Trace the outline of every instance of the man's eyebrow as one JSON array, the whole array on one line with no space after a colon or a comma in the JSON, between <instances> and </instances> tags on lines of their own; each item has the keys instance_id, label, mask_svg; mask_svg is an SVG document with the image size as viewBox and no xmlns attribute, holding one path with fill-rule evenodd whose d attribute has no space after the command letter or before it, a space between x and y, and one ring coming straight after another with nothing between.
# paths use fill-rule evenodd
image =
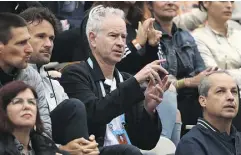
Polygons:
<instances>
[{"instance_id":1,"label":"man's eyebrow","mask_svg":"<svg viewBox=\"0 0 241 155\"><path fill-rule=\"evenodd\" d=\"M39 32L39 33L34 34L37 35L45 35L46 37L47 33L43 32ZM53 35L50 35L50 37L55 37L54 33Z\"/></svg>"},{"instance_id":2,"label":"man's eyebrow","mask_svg":"<svg viewBox=\"0 0 241 155\"><path fill-rule=\"evenodd\" d=\"M226 89L226 88L222 86L218 86L214 89Z\"/></svg>"},{"instance_id":3,"label":"man's eyebrow","mask_svg":"<svg viewBox=\"0 0 241 155\"><path fill-rule=\"evenodd\" d=\"M238 90L238 88L237 87L233 87L230 89L235 90L233 89Z\"/></svg>"},{"instance_id":4,"label":"man's eyebrow","mask_svg":"<svg viewBox=\"0 0 241 155\"><path fill-rule=\"evenodd\" d=\"M38 32L40 33L36 33L35 35L46 35L46 33L42 32Z\"/></svg>"},{"instance_id":5,"label":"man's eyebrow","mask_svg":"<svg viewBox=\"0 0 241 155\"><path fill-rule=\"evenodd\" d=\"M217 86L215 89L215 90L218 89L228 89L225 87L221 86ZM239 89L235 86L234 86L230 89L237 89L235 90Z\"/></svg>"},{"instance_id":6,"label":"man's eyebrow","mask_svg":"<svg viewBox=\"0 0 241 155\"><path fill-rule=\"evenodd\" d=\"M15 44L16 44L30 40L31 37L28 38L20 40L17 40Z\"/></svg>"},{"instance_id":7,"label":"man's eyebrow","mask_svg":"<svg viewBox=\"0 0 241 155\"><path fill-rule=\"evenodd\" d=\"M127 36L129 34L127 33L121 33L113 31L109 31L111 32L108 32L108 34L118 34Z\"/></svg>"}]
</instances>

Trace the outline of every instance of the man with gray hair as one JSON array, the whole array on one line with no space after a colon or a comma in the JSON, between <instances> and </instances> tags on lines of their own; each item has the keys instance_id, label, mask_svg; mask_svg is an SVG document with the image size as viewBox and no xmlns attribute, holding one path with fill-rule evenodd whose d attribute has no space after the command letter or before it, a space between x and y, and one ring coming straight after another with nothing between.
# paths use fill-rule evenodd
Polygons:
<instances>
[{"instance_id":1,"label":"man with gray hair","mask_svg":"<svg viewBox=\"0 0 241 155\"><path fill-rule=\"evenodd\" d=\"M116 63L120 62L123 56L126 42L126 36L127 36L124 12L122 10L109 7L97 6L91 10L87 24L86 31L90 47L92 52L86 62L70 65L64 69L60 82L64 88L68 96L80 99L86 106L88 122L88 128L90 133L95 135L99 146L109 146L100 149L100 154L104 151L114 155L115 153L131 155L136 154L141 154L139 150L135 146L142 149L149 150L155 147L159 139L161 131L161 123L155 110L156 106L161 102L163 92L168 88L170 84L167 80L167 76L161 81L158 72L168 75L167 71L160 66L161 61L158 60L151 63L146 66L133 77L126 73L121 73L115 68ZM139 86L144 83L148 80L148 87L144 90ZM118 145L120 144L127 144L125 145Z\"/></svg>"},{"instance_id":2,"label":"man with gray hair","mask_svg":"<svg viewBox=\"0 0 241 155\"><path fill-rule=\"evenodd\" d=\"M216 71L204 77L198 88L199 92L199 102L202 107L203 111L203 118L199 118L196 126L191 129L180 141L176 151L176 155L212 155L241 155L241 135L232 124L233 118L237 115L239 108L239 90L236 82L227 72L223 71Z\"/></svg>"}]
</instances>

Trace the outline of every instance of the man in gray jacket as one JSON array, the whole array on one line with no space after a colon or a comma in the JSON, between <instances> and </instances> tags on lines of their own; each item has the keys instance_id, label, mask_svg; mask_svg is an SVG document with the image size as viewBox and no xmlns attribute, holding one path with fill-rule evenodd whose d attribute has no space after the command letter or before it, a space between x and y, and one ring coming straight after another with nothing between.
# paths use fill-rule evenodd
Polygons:
<instances>
[{"instance_id":1,"label":"man in gray jacket","mask_svg":"<svg viewBox=\"0 0 241 155\"><path fill-rule=\"evenodd\" d=\"M50 137L52 135L50 115L47 102L45 97L44 88L41 78L37 72L32 68L28 66L28 62L30 58L30 54L34 51L29 43L30 36L28 31L27 24L24 19L15 14L7 13L1 13L0 16L0 87L11 81L15 80L19 80L23 81L27 84L35 88L39 98L38 106L40 113L41 118L43 122L46 134Z\"/></svg>"},{"instance_id":2,"label":"man in gray jacket","mask_svg":"<svg viewBox=\"0 0 241 155\"><path fill-rule=\"evenodd\" d=\"M59 23L56 18L52 12L46 8L39 7L41 8L30 8L20 13L20 16L24 18L27 22L29 31L31 38L29 42L33 49L30 59L31 66L40 73L44 87L44 92L47 99L48 104L50 112L50 116L52 121L53 139L57 144L61 144L60 149L71 152L71 154L75 155L80 154L81 150L88 149L93 155L97 155L99 151L93 135L89 137L87 125L86 111L84 104L80 100L76 99L69 99L63 88L58 81L53 79L46 70L44 66L50 62L53 46L53 41L56 35L61 31ZM85 152L82 154L85 155Z\"/></svg>"}]
</instances>

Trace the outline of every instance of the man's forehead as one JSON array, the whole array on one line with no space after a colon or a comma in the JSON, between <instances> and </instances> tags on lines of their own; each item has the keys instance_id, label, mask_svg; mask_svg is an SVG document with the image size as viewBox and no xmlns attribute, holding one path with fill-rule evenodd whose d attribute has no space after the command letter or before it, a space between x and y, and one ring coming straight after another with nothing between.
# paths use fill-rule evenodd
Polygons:
<instances>
[{"instance_id":1,"label":"man's forehead","mask_svg":"<svg viewBox=\"0 0 241 155\"><path fill-rule=\"evenodd\" d=\"M210 75L209 79L210 83L210 88L237 88L237 84L235 80L230 76L226 74L217 74L213 75Z\"/></svg>"},{"instance_id":2,"label":"man's forehead","mask_svg":"<svg viewBox=\"0 0 241 155\"><path fill-rule=\"evenodd\" d=\"M110 23L106 24L108 23L103 23L100 29L100 31L105 31L103 32L112 33L110 32L114 33L118 33L127 34L126 25L113 23Z\"/></svg>"},{"instance_id":3,"label":"man's forehead","mask_svg":"<svg viewBox=\"0 0 241 155\"><path fill-rule=\"evenodd\" d=\"M21 33L19 34L26 33L27 32L28 34L28 30L27 26L23 26L25 27L11 27L10 30L11 34L15 35L13 34L18 34Z\"/></svg>"},{"instance_id":4,"label":"man's forehead","mask_svg":"<svg viewBox=\"0 0 241 155\"><path fill-rule=\"evenodd\" d=\"M105 27L103 27L98 30L106 33L115 33L127 35L127 32L125 28L117 27L109 27L111 26L107 27L103 26Z\"/></svg>"},{"instance_id":5,"label":"man's forehead","mask_svg":"<svg viewBox=\"0 0 241 155\"><path fill-rule=\"evenodd\" d=\"M219 88L226 89L230 89L237 88L237 84L236 86L233 82L233 84L218 84L214 85L216 84L211 84L211 87L209 87L215 89Z\"/></svg>"},{"instance_id":6,"label":"man's forehead","mask_svg":"<svg viewBox=\"0 0 241 155\"><path fill-rule=\"evenodd\" d=\"M54 35L54 30L53 26L47 21L45 20L41 21L37 21L31 22L28 23L28 28L30 32L30 33L34 33L32 32L39 34L44 34L53 35L54 37L55 33ZM42 25L46 23L46 22L51 25L51 28L45 25Z\"/></svg>"},{"instance_id":7,"label":"man's forehead","mask_svg":"<svg viewBox=\"0 0 241 155\"><path fill-rule=\"evenodd\" d=\"M9 41L13 40L16 41L20 41L25 39L29 39L30 37L29 31L28 31L27 27L22 27L14 28L15 27L11 28L10 33L11 31L11 39Z\"/></svg>"},{"instance_id":8,"label":"man's forehead","mask_svg":"<svg viewBox=\"0 0 241 155\"><path fill-rule=\"evenodd\" d=\"M119 16L115 15L111 15L109 16L105 16L107 17L103 18L102 22L102 26L109 25L116 25L125 26L126 28L126 24L124 19Z\"/></svg>"}]
</instances>

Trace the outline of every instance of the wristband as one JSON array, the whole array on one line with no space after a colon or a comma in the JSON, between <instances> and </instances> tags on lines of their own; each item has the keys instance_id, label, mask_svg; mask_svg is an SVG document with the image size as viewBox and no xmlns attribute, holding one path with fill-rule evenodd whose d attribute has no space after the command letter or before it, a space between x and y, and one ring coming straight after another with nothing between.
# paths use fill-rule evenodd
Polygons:
<instances>
[{"instance_id":1,"label":"wristband","mask_svg":"<svg viewBox=\"0 0 241 155\"><path fill-rule=\"evenodd\" d=\"M142 47L136 40L135 38L132 42L133 46L134 45L137 50L140 50Z\"/></svg>"},{"instance_id":2,"label":"wristband","mask_svg":"<svg viewBox=\"0 0 241 155\"><path fill-rule=\"evenodd\" d=\"M186 79L180 79L182 80L178 80L176 83L176 87L177 89L181 88L185 86L185 81L184 80Z\"/></svg>"}]
</instances>

